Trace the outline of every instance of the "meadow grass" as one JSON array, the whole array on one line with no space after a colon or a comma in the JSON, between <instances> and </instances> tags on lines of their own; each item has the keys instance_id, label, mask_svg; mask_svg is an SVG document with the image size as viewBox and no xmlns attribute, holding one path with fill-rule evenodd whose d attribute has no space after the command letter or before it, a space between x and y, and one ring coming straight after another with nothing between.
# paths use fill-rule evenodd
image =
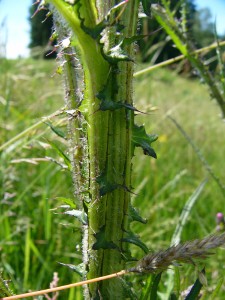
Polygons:
<instances>
[{"instance_id":1,"label":"meadow grass","mask_svg":"<svg viewBox=\"0 0 225 300\"><path fill-rule=\"evenodd\" d=\"M139 114L135 117L138 124L146 124L146 132L159 134L159 139L154 146L158 156L157 160L139 154L140 149L135 150L136 155L133 160L133 203L138 209L142 217L148 219L147 225L132 223L133 229L150 248L156 250L169 246L180 215L187 200L204 179L208 178L206 185L192 209L187 223L182 232L182 241L202 237L215 231L215 216L218 211L224 212L224 196L215 182L210 176L192 148L167 116L170 115L175 118L199 148L217 176L224 182L225 176L223 164L224 158L224 124L219 116L219 110L214 102L210 100L206 87L197 80L183 78L171 70L161 69L135 79L135 107L149 114ZM44 123L13 143L1 152L1 171L0 238L1 260L0 265L4 278L11 278L16 293L30 289L34 290L48 287L56 270L59 274L60 285L81 279L77 274L58 264L58 262L78 265L81 261L81 252L79 248L80 236L79 224L77 220L64 215L57 210L51 210L63 204L57 197L72 198L72 182L70 174L65 165L65 161L58 155L57 148L67 154L67 141L54 133L49 126ZM62 79L56 73L56 65L54 61L33 60L29 60L1 61L2 69L0 76L0 112L2 121L1 128L0 144L3 144L34 124L44 116L50 115L64 105ZM218 250L218 255L212 258L208 264L206 270L209 282L214 286L222 271L219 266L223 260L224 250ZM50 119L51 123L66 136L66 124L63 115ZM81 299L81 291L77 289L60 294L59 299ZM193 283L193 268L187 267L181 271L191 275L183 277L183 286ZM140 259L144 254L139 248L132 246L132 255Z\"/></svg>"}]
</instances>

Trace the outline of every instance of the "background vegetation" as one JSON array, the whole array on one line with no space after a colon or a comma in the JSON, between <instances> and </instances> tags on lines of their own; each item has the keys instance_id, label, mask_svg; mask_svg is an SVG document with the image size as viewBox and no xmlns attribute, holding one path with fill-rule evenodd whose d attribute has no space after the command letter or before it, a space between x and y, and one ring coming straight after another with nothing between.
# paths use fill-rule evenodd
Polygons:
<instances>
[{"instance_id":1,"label":"background vegetation","mask_svg":"<svg viewBox=\"0 0 225 300\"><path fill-rule=\"evenodd\" d=\"M0 112L2 119L0 141L1 147L1 171L0 238L1 260L0 265L4 278L11 278L15 293L47 287L52 280L53 272L58 271L61 284L79 280L79 275L58 263L71 264L79 264L81 256L79 245L80 239L79 224L73 217L65 215L54 209L63 204L62 198L72 198L71 176L67 169L66 160L61 151L67 154L66 121L63 114L53 116L39 125L34 126L43 117L51 114L63 107L63 90L61 86L61 77L57 74L55 61L34 60L30 59L13 61L1 59L0 90ZM135 106L142 111L148 111L148 115L140 114L135 118L138 124L145 124L147 130L159 134L159 140L154 147L158 155L158 160L152 160L137 153L134 159L133 182L134 189L133 202L139 209L142 216L148 220L148 225L135 224L135 232L139 232L141 240L147 244L150 249L156 250L169 246L174 231L185 203L204 179L208 178L206 185L192 210L187 224L182 232L182 240L192 239L205 236L215 231L215 216L218 211L224 212L224 197L216 184L211 178L195 153L168 116L175 118L199 148L217 176L224 182L225 178L223 163L224 159L224 125L219 116L219 109L213 101L209 101L209 96L206 87L195 80L179 76L175 71L162 69L135 79ZM209 285L209 292L213 290L223 273L224 250L220 249L215 257L208 262L206 268ZM193 283L193 268L182 267L180 272L186 275L182 280L184 289ZM61 293L59 299L81 299L80 289ZM134 245L131 253L139 259L144 255ZM140 288L146 277L135 278ZM3 149L4 143L17 136L17 138ZM21 131L31 128L28 133L21 136ZM143 69L143 65L137 64L137 69Z\"/></svg>"},{"instance_id":2,"label":"background vegetation","mask_svg":"<svg viewBox=\"0 0 225 300\"><path fill-rule=\"evenodd\" d=\"M156 146L159 159L153 160L136 154L133 173L135 194L132 201L138 206L142 216L148 219L148 225L137 225L136 232L140 232L140 237L153 250L168 246L184 204L203 179L209 176L194 152L172 122L166 116L170 113L183 127L199 147L217 175L224 181L223 150L225 140L224 133L224 124L218 116L219 112L214 102L210 102L206 88L195 81L180 77L174 72L164 69L136 79L136 105L142 110L147 108L151 115L137 115L137 120L140 124L145 123L147 128L151 127L151 131L159 133L159 141ZM1 153L1 178L2 184L0 229L1 239L1 267L5 278L10 278L16 291L47 287L55 271L59 273L61 284L80 279L77 274L60 265L56 262L76 264L80 262L81 252L76 248L80 237L78 222L71 217L55 213L54 209L63 203L57 197L72 198L71 178L69 173L54 162L56 160L64 164L51 143L65 151L66 141L54 133L45 123L31 131L28 135L14 142ZM12 138L45 116L54 112L63 105L63 93L60 76L55 75L56 66L55 62L31 60L15 61L4 61L1 76L1 114L4 118L1 128L1 144ZM182 240L202 237L214 231L216 225L215 216L218 211L224 212L224 198L214 181L210 178L205 188L192 212L182 235ZM207 267L209 279L216 283L219 275L213 278L217 272L223 272L223 268L217 268L223 261L224 251L219 249L219 255L210 261ZM50 121L66 133L66 127L62 117L55 117ZM138 258L144 254L134 249ZM51 156L52 160L37 161Z\"/></svg>"}]
</instances>

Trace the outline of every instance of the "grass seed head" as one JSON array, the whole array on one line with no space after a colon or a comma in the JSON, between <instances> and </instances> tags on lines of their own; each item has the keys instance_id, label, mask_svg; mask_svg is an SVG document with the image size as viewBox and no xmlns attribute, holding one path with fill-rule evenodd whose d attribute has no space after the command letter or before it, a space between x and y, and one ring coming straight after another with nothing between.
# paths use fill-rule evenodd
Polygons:
<instances>
[{"instance_id":1,"label":"grass seed head","mask_svg":"<svg viewBox=\"0 0 225 300\"><path fill-rule=\"evenodd\" d=\"M210 250L221 246L225 243L225 233L219 235L215 234L204 238L191 241L185 243L172 246L165 250L160 251L152 254L147 255L138 262L136 266L128 270L129 272L150 273L158 273L163 271L167 269L170 265L174 265L178 263L188 263L195 264L197 261L206 259L209 256L213 254Z\"/></svg>"}]
</instances>

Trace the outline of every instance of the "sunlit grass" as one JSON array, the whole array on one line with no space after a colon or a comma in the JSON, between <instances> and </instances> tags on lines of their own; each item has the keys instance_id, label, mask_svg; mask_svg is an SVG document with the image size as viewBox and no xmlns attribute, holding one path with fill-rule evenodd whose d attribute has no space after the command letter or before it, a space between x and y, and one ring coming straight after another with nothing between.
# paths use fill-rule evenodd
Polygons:
<instances>
[{"instance_id":1,"label":"sunlit grass","mask_svg":"<svg viewBox=\"0 0 225 300\"><path fill-rule=\"evenodd\" d=\"M147 132L159 134L159 139L154 146L158 156L157 160L138 154L139 148L133 160L133 185L134 189L133 202L142 216L148 219L147 225L136 223L132 225L135 231L150 248L156 250L169 245L183 207L190 196L204 179L208 177L208 182L192 210L182 233L182 240L199 238L213 232L215 228L215 216L218 211L224 212L224 198L217 185L211 178L191 147L167 116L169 114L175 118L200 149L217 176L224 182L225 176L223 164L225 139L224 132L224 125L219 116L219 110L214 102L210 102L206 88L196 80L185 79L168 70L160 70L136 79L135 106L141 111L147 111L148 115L141 114L135 117L138 124L145 123ZM56 197L72 197L72 184L70 173L54 162L64 163L48 142L55 142L66 154L66 140L59 137L44 124L31 132L24 138L13 143L1 153L1 180L2 186L0 212L0 237L1 259L0 266L6 279L10 278L16 291L22 292L30 289L47 288L52 279L53 272L59 272L60 284L79 280L79 276L56 262L79 264L81 255L78 245L81 236L78 222L71 217L58 214L51 210L62 204ZM2 71L0 75L0 113L2 117L0 142L3 144L45 116L49 115L63 106L63 92L60 76L54 75L56 67L55 62L38 60L5 61L2 64ZM53 124L62 121L58 126L66 133L66 125L61 116L52 119ZM224 257L220 251L218 261L216 255L211 261L211 267L215 269ZM82 295L79 291L70 291L70 299L78 299ZM143 256L139 248L132 247L133 255L139 258ZM34 159L50 157L54 160L38 161ZM59 299L67 297L63 292ZM29 159L28 163L23 159Z\"/></svg>"},{"instance_id":2,"label":"sunlit grass","mask_svg":"<svg viewBox=\"0 0 225 300\"><path fill-rule=\"evenodd\" d=\"M44 123L28 133L25 137L11 144L1 154L1 179L2 187L1 191L0 224L1 269L5 278L10 278L16 291L25 291L29 289L36 289L46 286L51 282L54 271L59 271L60 283L66 283L79 278L65 268L59 265L58 262L79 264L81 255L79 251L75 252L76 244L80 238L80 233L74 235L78 227L78 223L70 218L60 214L56 214L51 210L63 204L55 198L61 196L70 197L72 193L72 185L69 171L61 170L60 166L48 159L38 161L38 159L51 158L60 162L54 150L49 144L48 139L56 143L66 152L66 140L61 139L52 132ZM25 129L37 122L43 116L50 114L63 105L63 90L60 79L56 75L52 78L56 66L54 61L42 61L22 60L20 61L3 61L3 71L0 76L1 94L1 113L3 121L1 125L1 144L5 143ZM65 121L60 127L66 132ZM52 121L57 123L58 119Z\"/></svg>"}]
</instances>

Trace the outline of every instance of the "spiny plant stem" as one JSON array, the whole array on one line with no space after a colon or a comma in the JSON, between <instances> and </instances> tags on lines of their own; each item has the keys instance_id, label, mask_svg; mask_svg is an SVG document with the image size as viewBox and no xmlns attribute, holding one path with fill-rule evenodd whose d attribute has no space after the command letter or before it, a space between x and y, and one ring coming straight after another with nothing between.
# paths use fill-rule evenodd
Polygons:
<instances>
[{"instance_id":1,"label":"spiny plant stem","mask_svg":"<svg viewBox=\"0 0 225 300\"><path fill-rule=\"evenodd\" d=\"M120 39L134 36L136 31L138 8L139 0L125 1L118 4L117 1L98 1L94 5L85 0L76 1L73 6L60 0L48 0L59 12L61 16L56 14L56 29L64 34L59 36L62 46L69 36L70 41L67 47L76 50L70 52L70 56L65 57L67 49L62 49L63 63L66 86L66 101L69 108L76 111L75 121L69 120L70 150L72 161L72 171L75 183L75 196L78 206L87 216L87 223L83 227L83 241L82 245L84 273L82 278L93 278L119 270L124 269L126 260L129 255L127 251L129 245L123 241L129 229L128 212L130 200L131 178L132 132L134 120L134 110L127 109L125 105L132 107L133 103L132 94L133 66L130 60L133 55L133 47L130 42L124 48L128 55L123 56L123 52L118 52ZM125 293L122 281L115 278L111 281L84 287L84 299L93 299L100 296L105 299L124 299ZM77 72L71 64L72 59L78 60L81 67L84 87L81 101L76 101L77 82L76 78ZM72 31L71 35L62 28L65 21L61 17L65 19ZM81 150L87 146L86 151Z\"/></svg>"},{"instance_id":2,"label":"spiny plant stem","mask_svg":"<svg viewBox=\"0 0 225 300\"><path fill-rule=\"evenodd\" d=\"M131 133L133 121L133 112L124 109L101 111L97 111L99 107L99 100L95 96L102 90L94 90L90 97L89 116L87 121L90 126L88 128L88 137L90 164L90 189L92 200L89 205L88 217L89 221L88 240L89 248L89 269L88 278L99 276L125 267L125 262L121 253L126 253L127 245L123 240L125 233L129 228L127 219L128 213L128 205L130 201L130 194L127 190L131 185ZM133 70L131 63L121 62L110 66L110 68L105 75L106 85L100 88L105 89L107 100L117 102L122 101L132 105L132 84ZM121 280L116 279L97 285L93 285L89 287L92 297L100 292L103 298L110 299L124 298L124 292ZM125 34L131 37L134 33L134 23L136 25L137 1L130 1L125 10L123 16L123 22L125 25ZM89 81L87 77L86 85L90 91L93 90L93 86L94 79L91 75ZM114 35L109 34L109 44L114 44L116 40ZM128 54L131 54L131 49L127 48ZM102 247L100 244L101 239L104 244ZM130 36L126 31L130 30Z\"/></svg>"}]
</instances>

